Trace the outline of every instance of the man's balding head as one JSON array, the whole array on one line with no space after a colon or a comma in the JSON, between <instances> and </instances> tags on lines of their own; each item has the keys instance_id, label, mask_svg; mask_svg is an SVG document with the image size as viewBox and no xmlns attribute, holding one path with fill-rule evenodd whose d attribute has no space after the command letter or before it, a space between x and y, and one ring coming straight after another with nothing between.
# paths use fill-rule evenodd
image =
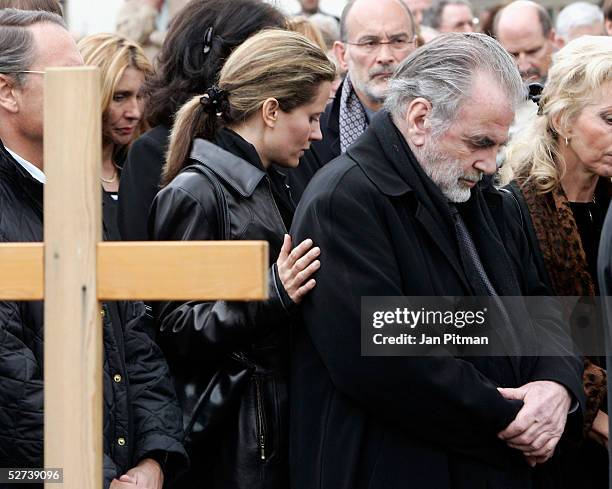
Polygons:
<instances>
[{"instance_id":1,"label":"man's balding head","mask_svg":"<svg viewBox=\"0 0 612 489\"><path fill-rule=\"evenodd\" d=\"M505 49L514 56L522 78L526 81L545 81L551 61L551 57L555 47L555 35L549 14L543 6L528 0L517 0L498 12L494 24L494 34Z\"/></svg>"},{"instance_id":2,"label":"man's balding head","mask_svg":"<svg viewBox=\"0 0 612 489\"><path fill-rule=\"evenodd\" d=\"M341 17L341 41L335 44L334 51L342 69L348 71L349 77L362 104L373 110L378 110L383 101L388 79L401 61L415 49L415 26L410 10L401 0L352 0L346 6Z\"/></svg>"}]
</instances>

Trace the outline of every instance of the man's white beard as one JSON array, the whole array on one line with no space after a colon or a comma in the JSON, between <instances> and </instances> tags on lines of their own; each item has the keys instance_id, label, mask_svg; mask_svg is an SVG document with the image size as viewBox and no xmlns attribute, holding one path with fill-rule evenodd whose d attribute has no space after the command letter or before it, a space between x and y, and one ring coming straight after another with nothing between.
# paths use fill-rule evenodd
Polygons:
<instances>
[{"instance_id":1,"label":"man's white beard","mask_svg":"<svg viewBox=\"0 0 612 489\"><path fill-rule=\"evenodd\" d=\"M389 64L378 65L368 71L365 75L363 79L358 76L355 76L354 71L352 69L352 62L348 62L349 73L353 72L353 74L350 78L353 87L361 92L372 102L380 104L384 103L386 97L387 85L379 85L374 83L373 77L378 74L387 73L391 73L395 70L396 66Z\"/></svg>"},{"instance_id":2,"label":"man's white beard","mask_svg":"<svg viewBox=\"0 0 612 489\"><path fill-rule=\"evenodd\" d=\"M432 181L436 184L443 194L450 202L457 203L465 202L470 199L471 192L470 188L460 183L459 179L461 178L473 181L477 181L481 179L482 173L475 170L466 173L462 170L460 161L453 159L447 154L436 149L431 139L428 138L427 142L420 148L414 148L414 152L422 168Z\"/></svg>"}]
</instances>

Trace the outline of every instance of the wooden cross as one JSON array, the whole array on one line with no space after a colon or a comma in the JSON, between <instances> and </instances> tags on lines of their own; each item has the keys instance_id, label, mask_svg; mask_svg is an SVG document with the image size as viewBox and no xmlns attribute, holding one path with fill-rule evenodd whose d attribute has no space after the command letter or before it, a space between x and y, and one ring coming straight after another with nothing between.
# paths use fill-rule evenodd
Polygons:
<instances>
[{"instance_id":1,"label":"wooden cross","mask_svg":"<svg viewBox=\"0 0 612 489\"><path fill-rule=\"evenodd\" d=\"M261 300L267 298L268 246L266 242L189 242L121 243L101 242L101 148L100 81L97 67L48 69L45 76L44 129L44 169L47 179L44 192L44 243L4 244L0 246L0 300L45 300L44 350L45 468L63 468L64 487L78 489L100 489L102 485L103 344L100 300L205 300L216 299L239 300Z\"/></svg>"}]
</instances>

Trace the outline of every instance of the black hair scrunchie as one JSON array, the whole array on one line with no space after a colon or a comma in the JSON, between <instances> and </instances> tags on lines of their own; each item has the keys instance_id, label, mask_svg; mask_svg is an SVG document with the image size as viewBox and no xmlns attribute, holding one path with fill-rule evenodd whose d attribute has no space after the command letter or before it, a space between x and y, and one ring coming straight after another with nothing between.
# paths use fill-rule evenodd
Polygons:
<instances>
[{"instance_id":1,"label":"black hair scrunchie","mask_svg":"<svg viewBox=\"0 0 612 489\"><path fill-rule=\"evenodd\" d=\"M229 116L229 109L230 109L228 97L229 95L227 91L222 89L215 85L212 85L200 98L200 103L208 114L215 115L218 117L222 117L226 120Z\"/></svg>"}]
</instances>

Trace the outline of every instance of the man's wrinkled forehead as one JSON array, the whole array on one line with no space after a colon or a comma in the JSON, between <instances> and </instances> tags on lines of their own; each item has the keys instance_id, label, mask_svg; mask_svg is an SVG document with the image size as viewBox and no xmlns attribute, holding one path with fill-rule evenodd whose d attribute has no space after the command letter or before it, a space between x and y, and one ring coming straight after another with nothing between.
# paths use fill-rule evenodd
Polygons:
<instances>
[{"instance_id":1,"label":"man's wrinkled forehead","mask_svg":"<svg viewBox=\"0 0 612 489\"><path fill-rule=\"evenodd\" d=\"M346 36L351 39L365 35L382 36L386 35L391 36L402 34L409 34L413 33L413 26L408 11L408 7L399 0L357 0L348 13L346 20Z\"/></svg>"}]
</instances>

